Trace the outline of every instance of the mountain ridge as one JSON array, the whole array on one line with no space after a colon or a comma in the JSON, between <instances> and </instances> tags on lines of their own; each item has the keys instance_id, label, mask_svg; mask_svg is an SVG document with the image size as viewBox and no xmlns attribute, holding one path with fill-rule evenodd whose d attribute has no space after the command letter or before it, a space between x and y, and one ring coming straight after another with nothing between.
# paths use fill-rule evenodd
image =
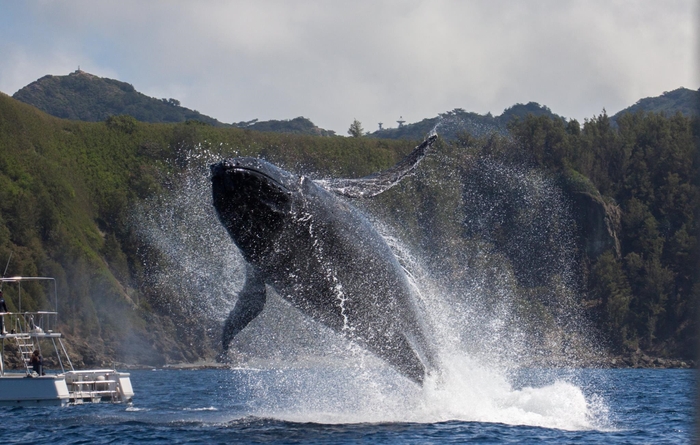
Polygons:
<instances>
[{"instance_id":1,"label":"mountain ridge","mask_svg":"<svg viewBox=\"0 0 700 445\"><path fill-rule=\"evenodd\" d=\"M113 116L127 114L142 122L151 123L176 123L195 121L218 127L235 127L249 130L322 136L333 136L335 132L317 127L307 118L300 116L293 119L262 121L255 119L251 121L228 124L194 110L181 106L177 99L157 99L138 92L131 84L117 80L96 76L79 69L64 76L47 75L40 78L17 91L12 98L33 106L53 116L66 119L93 122L103 121Z\"/></svg>"},{"instance_id":2,"label":"mountain ridge","mask_svg":"<svg viewBox=\"0 0 700 445\"><path fill-rule=\"evenodd\" d=\"M318 127L309 119L302 116L291 119L261 121L257 119L228 124L190 109L181 106L177 99L158 99L141 94L130 84L118 80L101 77L79 70L64 76L46 75L17 91L12 97L33 106L55 117L93 122L105 120L111 116L127 114L142 122L155 123L177 123L192 120L219 127L233 127L256 131L311 135L316 136L335 136L336 132ZM501 115L493 116L490 112L484 115L458 108L413 123L401 124L395 128L383 128L363 135L373 138L422 140L429 132L437 128L444 139L455 140L464 134L481 137L493 134L507 135L509 124L515 119L522 119L528 115L545 116L566 121L570 120L555 113L547 106L531 101L526 104L518 103L504 110ZM700 91L681 87L658 96L643 98L612 116L611 121L616 122L624 114L642 111L660 113L669 116L677 112L690 117L700 115Z\"/></svg>"},{"instance_id":3,"label":"mountain ridge","mask_svg":"<svg viewBox=\"0 0 700 445\"><path fill-rule=\"evenodd\" d=\"M158 99L147 96L137 91L131 84L114 79L102 78L81 70L77 70L65 76L46 75L17 91L12 97L20 101L31 105L53 116L66 119L93 122L103 121L111 116L124 114L128 114L140 121L151 123L173 123L197 120L213 126L228 126L215 119L190 109L180 106L180 102L175 99Z\"/></svg>"},{"instance_id":4,"label":"mountain ridge","mask_svg":"<svg viewBox=\"0 0 700 445\"><path fill-rule=\"evenodd\" d=\"M484 115L473 112L468 112L461 108L439 114L437 117L424 119L416 123L402 125L397 128L390 128L378 130L367 135L371 137L394 139L409 139L420 140L437 127L442 138L450 140L458 139L464 133L468 133L472 136L479 137L490 135L495 133L504 136L508 133L508 124L514 119L522 118L528 115L539 116L545 116L564 120L566 119L555 114L547 107L534 102L524 104L518 103L504 110L501 115L494 117L490 112Z\"/></svg>"},{"instance_id":5,"label":"mountain ridge","mask_svg":"<svg viewBox=\"0 0 700 445\"><path fill-rule=\"evenodd\" d=\"M696 90L681 87L674 90L664 92L659 96L643 98L639 100L634 104L620 111L611 117L615 121L621 116L628 113L634 113L639 111L661 113L669 117L678 112L688 117L691 117L700 115L700 89Z\"/></svg>"}]
</instances>

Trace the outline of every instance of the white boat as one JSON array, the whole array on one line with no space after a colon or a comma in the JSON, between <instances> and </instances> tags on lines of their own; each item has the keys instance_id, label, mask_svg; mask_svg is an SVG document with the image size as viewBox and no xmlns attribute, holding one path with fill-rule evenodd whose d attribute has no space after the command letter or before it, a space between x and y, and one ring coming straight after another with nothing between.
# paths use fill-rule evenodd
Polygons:
<instances>
[{"instance_id":1,"label":"white boat","mask_svg":"<svg viewBox=\"0 0 700 445\"><path fill-rule=\"evenodd\" d=\"M64 346L62 334L57 331L58 320L56 283L54 278L46 277L10 277L1 279L5 301L13 300L17 312L0 312L4 328L0 334L2 341L0 352L0 405L10 406L25 405L61 405L105 402L122 403L131 401L134 395L130 379L130 374L109 369L75 370ZM53 310L45 311L22 311L22 284L39 282L46 288L48 301L53 304ZM33 368L31 357L37 350L41 356L52 356L58 363L55 369ZM23 364L19 370L7 370L7 342L10 351L19 356ZM54 301L49 298L52 292Z\"/></svg>"}]
</instances>

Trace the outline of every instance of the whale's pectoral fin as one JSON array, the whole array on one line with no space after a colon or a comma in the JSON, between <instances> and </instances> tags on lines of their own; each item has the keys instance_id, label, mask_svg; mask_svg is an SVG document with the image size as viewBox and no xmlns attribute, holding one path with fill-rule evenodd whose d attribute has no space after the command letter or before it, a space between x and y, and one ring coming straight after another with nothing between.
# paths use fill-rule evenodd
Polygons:
<instances>
[{"instance_id":1,"label":"whale's pectoral fin","mask_svg":"<svg viewBox=\"0 0 700 445\"><path fill-rule=\"evenodd\" d=\"M327 190L339 195L354 198L367 198L375 196L389 189L398 183L415 169L418 164L425 156L428 150L437 139L437 134L432 131L421 144L414 148L414 150L402 160L389 169L365 177L354 179L333 179L321 180L315 181L320 185Z\"/></svg>"},{"instance_id":2,"label":"whale's pectoral fin","mask_svg":"<svg viewBox=\"0 0 700 445\"><path fill-rule=\"evenodd\" d=\"M265 282L259 271L252 266L248 265L246 271L246 280L244 286L238 296L238 300L229 315L225 323L222 338L223 350L227 350L232 339L243 329L263 310L266 300L266 293Z\"/></svg>"}]
</instances>

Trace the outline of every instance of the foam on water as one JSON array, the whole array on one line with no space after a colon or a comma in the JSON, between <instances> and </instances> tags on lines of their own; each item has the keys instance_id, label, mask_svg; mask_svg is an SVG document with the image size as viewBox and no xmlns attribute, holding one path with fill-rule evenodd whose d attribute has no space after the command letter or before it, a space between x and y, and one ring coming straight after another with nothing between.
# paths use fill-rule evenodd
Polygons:
<instances>
[{"instance_id":1,"label":"foam on water","mask_svg":"<svg viewBox=\"0 0 700 445\"><path fill-rule=\"evenodd\" d=\"M444 382L427 384L424 394L428 421L460 420L465 421L494 422L516 425L524 425L573 430L596 428L600 419L599 408L588 401L579 387L568 381L556 380L552 383L541 387L527 386L516 390L503 373L464 357L454 357L446 365Z\"/></svg>"},{"instance_id":2,"label":"foam on water","mask_svg":"<svg viewBox=\"0 0 700 445\"><path fill-rule=\"evenodd\" d=\"M429 378L422 389L386 368L365 369L363 376L340 368L333 369L319 368L300 370L279 368L266 375L249 376L244 385L247 391L251 391L250 415L302 423L342 424L359 423L431 423L451 421L488 422L572 430L607 429L607 408L595 397L586 397L580 387L571 381L559 379L543 386L515 388L504 374L465 357L453 357L439 377Z\"/></svg>"},{"instance_id":3,"label":"foam on water","mask_svg":"<svg viewBox=\"0 0 700 445\"><path fill-rule=\"evenodd\" d=\"M440 371L429 376L423 387L413 384L376 358L329 329L302 315L279 297L271 294L264 312L234 339L232 377L236 379L234 390L248 394L248 415L300 422L333 423L419 422L428 423L454 420L536 426L569 430L606 429L608 415L606 405L592 390L577 383L575 372L566 375L554 373L536 385L518 385L514 375L521 371L530 352L527 332L514 309L512 274L501 271L498 265L488 261L488 270L477 271L468 286L454 284L447 278L434 275L423 268L419 259L378 222L379 227L416 287L417 305L423 312L426 329L440 357ZM138 210L134 219L144 239L166 260L150 270L152 285L171 295L188 295L187 300L168 302L174 306L181 305L218 329L232 307L245 275L242 259L212 210L209 179L205 163L180 177L167 194ZM474 251L473 256L487 256L488 252Z\"/></svg>"}]
</instances>

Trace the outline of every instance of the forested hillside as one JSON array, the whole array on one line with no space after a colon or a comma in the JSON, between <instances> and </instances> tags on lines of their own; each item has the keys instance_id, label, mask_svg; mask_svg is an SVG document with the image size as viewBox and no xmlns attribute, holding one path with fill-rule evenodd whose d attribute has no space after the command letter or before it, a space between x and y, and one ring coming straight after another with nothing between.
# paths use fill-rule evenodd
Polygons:
<instances>
[{"instance_id":1,"label":"forested hillside","mask_svg":"<svg viewBox=\"0 0 700 445\"><path fill-rule=\"evenodd\" d=\"M241 122L233 125L239 128L243 128L256 131L314 135L317 136L333 136L336 132L322 129L313 124L309 119L302 117L298 117L290 120L282 120L258 121L258 119L247 122Z\"/></svg>"},{"instance_id":2,"label":"forested hillside","mask_svg":"<svg viewBox=\"0 0 700 445\"><path fill-rule=\"evenodd\" d=\"M13 252L7 275L47 275L57 277L61 320L69 337L86 336L72 352L78 365L107 363L107 359L125 363L157 364L213 357L219 332L171 304L148 288L143 265L148 265L148 249L139 238L131 221L134 206L146 197L158 195L176 172L187 167L189 154L206 147L231 153L261 155L310 170L347 175L361 175L390 165L412 148L410 143L284 135L210 126L196 121L178 124L144 124L129 116L117 116L95 123L58 119L0 93L0 258L4 264ZM34 310L42 304L38 288L23 295L23 310ZM10 310L16 310L11 294L7 294Z\"/></svg>"},{"instance_id":3,"label":"forested hillside","mask_svg":"<svg viewBox=\"0 0 700 445\"><path fill-rule=\"evenodd\" d=\"M554 174L588 178L606 201L618 205L620 210L619 249L609 249L590 265L586 286L590 307L598 323L616 348L641 349L663 354L692 356L696 343L695 326L700 295L697 211L700 206L699 184L700 140L700 120L678 114L668 117L661 114L637 112L620 115L617 120L618 129L613 128L610 119L604 114L587 121L581 126L575 121L565 122L544 117L529 117L512 124L511 131L516 143L529 153L536 164Z\"/></svg>"},{"instance_id":4,"label":"forested hillside","mask_svg":"<svg viewBox=\"0 0 700 445\"><path fill-rule=\"evenodd\" d=\"M687 89L682 87L672 91L665 92L660 96L643 98L633 105L615 114L611 119L615 120L625 114L642 111L647 112L660 113L670 117L679 112L685 116L690 117L695 117L700 116L700 91Z\"/></svg>"},{"instance_id":5,"label":"forested hillside","mask_svg":"<svg viewBox=\"0 0 700 445\"><path fill-rule=\"evenodd\" d=\"M377 213L408 244L425 252L433 267L454 281L467 280L476 267L474 258L512 271L523 312L537 326L537 316L561 312L557 295L564 287L598 329L604 346L623 354L639 349L658 356L690 358L694 351L698 293L698 252L696 212L698 205L698 121L681 115L631 114L619 118L616 128L604 114L581 124L548 115L519 117L509 125L510 137L496 135L476 137L463 131L453 143L442 140L415 176L375 201L357 204ZM147 269L159 263L159 250L140 237L132 213L143 201L166 195L178 175L189 169L206 169L207 156L258 155L298 173L358 177L389 167L411 150L417 141L291 135L212 126L200 123L146 124L128 116L113 116L95 123L57 119L0 93L0 260L5 261L13 252L9 275L49 275L58 277L61 319L68 336L91 335L97 340L78 343L73 353L79 363L97 364L111 360L152 365L214 357L220 331L191 306L173 304L179 296L153 289ZM539 217L552 211L544 203L539 214L528 212L530 189L513 180L518 176L558 185L563 206L556 220ZM553 242L555 235L568 233L561 223L569 220L576 242ZM41 304L37 290L29 290L28 309Z\"/></svg>"},{"instance_id":6,"label":"forested hillside","mask_svg":"<svg viewBox=\"0 0 700 445\"><path fill-rule=\"evenodd\" d=\"M334 132L319 128L308 119L302 117L286 120L259 121L258 119L234 124L225 124L213 118L182 106L176 98L160 99L147 96L139 92L130 84L113 79L99 77L83 71L78 70L65 76L47 75L24 87L14 94L13 98L33 106L51 115L61 118L94 122L103 121L112 116L129 115L142 122L159 123L180 123L188 121L197 121L214 126L231 126L259 131L326 136L334 135Z\"/></svg>"},{"instance_id":7,"label":"forested hillside","mask_svg":"<svg viewBox=\"0 0 700 445\"><path fill-rule=\"evenodd\" d=\"M130 84L113 79L103 78L78 70L65 76L47 75L24 87L14 94L13 98L32 105L49 114L62 118L95 122L104 120L111 116L128 114L143 122L162 122L173 123L196 120L217 126L225 125L215 119L181 106L177 99L158 99L147 96L139 92Z\"/></svg>"},{"instance_id":8,"label":"forested hillside","mask_svg":"<svg viewBox=\"0 0 700 445\"><path fill-rule=\"evenodd\" d=\"M436 127L444 140L454 140L461 134L467 133L475 137L488 136L496 133L507 136L508 130L508 125L513 119L530 115L538 116L542 115L562 119L555 114L547 107L534 102L530 102L526 104L516 104L508 108L499 116L493 116L489 113L482 115L459 108L439 115L433 118L427 118L415 123L404 124L396 128L387 127L367 134L372 137L388 139L404 139L419 140Z\"/></svg>"}]
</instances>

